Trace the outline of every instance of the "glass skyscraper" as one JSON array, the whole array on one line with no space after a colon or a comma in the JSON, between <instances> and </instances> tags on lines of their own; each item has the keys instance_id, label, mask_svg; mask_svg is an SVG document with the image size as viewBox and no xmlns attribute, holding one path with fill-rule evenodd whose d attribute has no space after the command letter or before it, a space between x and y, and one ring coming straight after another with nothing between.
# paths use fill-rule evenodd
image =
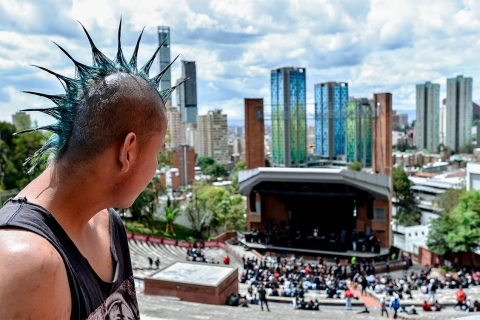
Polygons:
<instances>
[{"instance_id":1,"label":"glass skyscraper","mask_svg":"<svg viewBox=\"0 0 480 320\"><path fill-rule=\"evenodd\" d=\"M346 155L346 104L348 100L348 83L326 82L328 83L316 84L314 88L315 100L315 115L316 145L316 154L331 159Z\"/></svg>"},{"instance_id":2,"label":"glass skyscraper","mask_svg":"<svg viewBox=\"0 0 480 320\"><path fill-rule=\"evenodd\" d=\"M273 166L282 167L301 167L306 166L306 81L306 68L285 67L277 69L271 71L271 96L272 110L271 114L272 120L272 158Z\"/></svg>"},{"instance_id":3,"label":"glass skyscraper","mask_svg":"<svg viewBox=\"0 0 480 320\"><path fill-rule=\"evenodd\" d=\"M363 167L371 167L372 163L372 106L373 102L365 98L353 99L347 102L347 162L351 163L355 161L361 162Z\"/></svg>"},{"instance_id":4,"label":"glass skyscraper","mask_svg":"<svg viewBox=\"0 0 480 320\"><path fill-rule=\"evenodd\" d=\"M170 27L166 26L157 26L158 42L159 45L165 41L164 45L161 48L158 53L159 57L158 62L159 60L159 73L170 63ZM169 68L162 77L160 85L159 91L168 89L172 86L171 83L171 69Z\"/></svg>"},{"instance_id":5,"label":"glass skyscraper","mask_svg":"<svg viewBox=\"0 0 480 320\"><path fill-rule=\"evenodd\" d=\"M197 122L197 117L198 113L197 104L197 94L196 71L196 65L195 61L186 61L182 60L181 65L182 66L181 73L181 78L177 80L176 85L184 81L176 90L177 96L177 105L181 114L181 123L196 124Z\"/></svg>"}]
</instances>

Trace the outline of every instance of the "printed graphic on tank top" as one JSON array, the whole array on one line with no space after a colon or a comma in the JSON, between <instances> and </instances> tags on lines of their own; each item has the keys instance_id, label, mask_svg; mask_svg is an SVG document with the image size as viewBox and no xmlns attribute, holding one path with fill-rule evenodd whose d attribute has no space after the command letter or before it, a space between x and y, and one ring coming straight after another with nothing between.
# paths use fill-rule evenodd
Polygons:
<instances>
[{"instance_id":1,"label":"printed graphic on tank top","mask_svg":"<svg viewBox=\"0 0 480 320\"><path fill-rule=\"evenodd\" d=\"M37 234L49 241L62 257L67 273L71 294L72 306L71 319L139 319L139 312L127 238L124 226L118 214L112 209L108 209L110 220L110 250L115 268L115 274L112 282L103 281L96 273L50 212L37 204L31 203L25 198L9 199L0 211L0 228L17 228L27 230Z\"/></svg>"}]
</instances>

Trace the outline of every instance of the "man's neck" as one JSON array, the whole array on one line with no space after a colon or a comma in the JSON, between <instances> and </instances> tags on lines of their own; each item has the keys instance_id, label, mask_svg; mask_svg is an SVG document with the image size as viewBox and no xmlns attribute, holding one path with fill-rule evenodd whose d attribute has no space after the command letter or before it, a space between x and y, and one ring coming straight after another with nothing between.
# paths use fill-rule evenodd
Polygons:
<instances>
[{"instance_id":1,"label":"man's neck","mask_svg":"<svg viewBox=\"0 0 480 320\"><path fill-rule=\"evenodd\" d=\"M72 237L78 238L86 235L88 222L100 211L106 208L106 204L99 195L101 195L101 181L93 181L95 177L87 178L85 174L80 177L74 173L71 173L59 168L54 165L50 165L44 172L19 193L18 197L25 197L31 202L39 205L50 211L66 232Z\"/></svg>"}]
</instances>

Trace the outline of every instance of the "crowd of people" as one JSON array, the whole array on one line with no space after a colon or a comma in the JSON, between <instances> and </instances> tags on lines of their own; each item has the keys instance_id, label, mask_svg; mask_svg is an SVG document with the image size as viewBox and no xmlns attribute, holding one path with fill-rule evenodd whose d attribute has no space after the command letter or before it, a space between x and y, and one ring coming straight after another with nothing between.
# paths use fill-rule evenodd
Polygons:
<instances>
[{"instance_id":1,"label":"crowd of people","mask_svg":"<svg viewBox=\"0 0 480 320\"><path fill-rule=\"evenodd\" d=\"M342 265L336 257L333 263L326 263L321 259L316 263L307 263L302 259L298 259L294 256L287 258L265 256L263 259L243 259L243 271L240 276L240 282L249 284L248 293L243 300L254 304L257 300L258 288L264 288L266 296L277 297L291 297L295 309L314 310L320 310L320 303L316 300L307 298L306 293L310 291L320 292L325 291L327 298L345 299L347 309L352 309L352 300L360 298L353 293L357 288L362 294L367 295L367 289L373 291L381 297L382 315L392 309L395 319L397 312L404 312L415 315L418 311L414 306L406 307L401 304L409 305L408 300L413 299L415 294L421 293L429 295L422 305L420 309L430 312L440 312L443 308L436 296L437 290L456 289L455 296L457 300L455 307L465 311L472 312L480 311L480 302L467 297L463 288L480 285L480 272L474 272L465 269L458 271L458 277L453 277L448 273L441 279L430 277L431 268L417 272L413 271L409 272L409 266L413 263L408 258L404 259L403 276L398 278L392 278L390 273L376 274L376 265L374 260L352 258L348 265ZM348 279L352 290L347 285ZM390 258L396 259L396 255Z\"/></svg>"}]
</instances>

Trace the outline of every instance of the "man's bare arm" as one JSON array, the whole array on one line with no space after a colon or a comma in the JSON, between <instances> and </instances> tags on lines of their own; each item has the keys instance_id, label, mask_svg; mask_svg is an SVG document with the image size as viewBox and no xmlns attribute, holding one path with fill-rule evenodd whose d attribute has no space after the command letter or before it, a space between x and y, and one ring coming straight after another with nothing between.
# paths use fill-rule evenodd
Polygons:
<instances>
[{"instance_id":1,"label":"man's bare arm","mask_svg":"<svg viewBox=\"0 0 480 320\"><path fill-rule=\"evenodd\" d=\"M56 249L45 239L31 232L17 229L2 229L0 234L0 316L5 319L69 319L71 314L71 298L67 274L63 261Z\"/></svg>"}]
</instances>

